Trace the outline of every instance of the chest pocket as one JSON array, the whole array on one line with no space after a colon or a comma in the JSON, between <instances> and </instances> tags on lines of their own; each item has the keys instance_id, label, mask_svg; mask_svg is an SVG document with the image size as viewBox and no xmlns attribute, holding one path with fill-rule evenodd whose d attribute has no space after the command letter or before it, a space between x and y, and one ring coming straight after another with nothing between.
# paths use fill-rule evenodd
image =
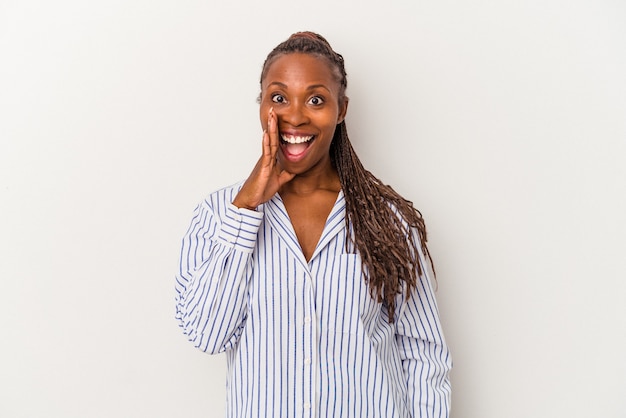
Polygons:
<instances>
[{"instance_id":1,"label":"chest pocket","mask_svg":"<svg viewBox=\"0 0 626 418\"><path fill-rule=\"evenodd\" d=\"M323 287L323 293L319 296L323 299L320 306L324 306L322 313L322 325L326 325L327 330L341 333L358 334L363 332L364 326L380 314L381 304L376 303L370 295L368 285L364 278L361 259L358 254L343 254L334 260L334 267L324 279Z\"/></svg>"}]
</instances>

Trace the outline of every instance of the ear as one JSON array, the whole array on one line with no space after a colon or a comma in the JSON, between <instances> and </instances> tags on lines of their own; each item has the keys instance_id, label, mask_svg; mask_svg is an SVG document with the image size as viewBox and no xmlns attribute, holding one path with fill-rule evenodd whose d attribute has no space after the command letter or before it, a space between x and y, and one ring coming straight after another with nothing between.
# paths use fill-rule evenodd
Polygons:
<instances>
[{"instance_id":1,"label":"ear","mask_svg":"<svg viewBox=\"0 0 626 418\"><path fill-rule=\"evenodd\" d=\"M350 98L346 97L339 104L339 113L338 115L337 124L339 124L344 121L345 117L346 117L349 99Z\"/></svg>"}]
</instances>

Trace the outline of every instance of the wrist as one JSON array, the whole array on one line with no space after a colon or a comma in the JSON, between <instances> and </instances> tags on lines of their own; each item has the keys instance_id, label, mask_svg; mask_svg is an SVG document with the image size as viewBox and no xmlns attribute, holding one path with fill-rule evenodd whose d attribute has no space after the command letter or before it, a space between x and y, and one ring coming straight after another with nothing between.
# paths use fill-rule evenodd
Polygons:
<instances>
[{"instance_id":1,"label":"wrist","mask_svg":"<svg viewBox=\"0 0 626 418\"><path fill-rule=\"evenodd\" d=\"M232 203L235 206L240 209L245 209L249 210L256 211L256 206L251 206L239 201L237 198L235 198Z\"/></svg>"}]
</instances>

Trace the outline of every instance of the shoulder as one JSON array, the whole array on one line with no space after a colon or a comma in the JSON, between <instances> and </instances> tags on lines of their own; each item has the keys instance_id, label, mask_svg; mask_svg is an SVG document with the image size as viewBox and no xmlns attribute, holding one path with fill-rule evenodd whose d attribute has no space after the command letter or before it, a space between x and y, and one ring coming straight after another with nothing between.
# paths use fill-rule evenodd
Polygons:
<instances>
[{"instance_id":1,"label":"shoulder","mask_svg":"<svg viewBox=\"0 0 626 418\"><path fill-rule=\"evenodd\" d=\"M243 185L244 181L240 181L232 185L230 185L214 191L205 196L199 205L206 208L215 208L226 205L232 202L235 197Z\"/></svg>"},{"instance_id":2,"label":"shoulder","mask_svg":"<svg viewBox=\"0 0 626 418\"><path fill-rule=\"evenodd\" d=\"M214 191L205 196L196 206L194 213L194 218L219 219L223 219L236 195L243 185L244 181L239 182Z\"/></svg>"},{"instance_id":3,"label":"shoulder","mask_svg":"<svg viewBox=\"0 0 626 418\"><path fill-rule=\"evenodd\" d=\"M418 224L417 220L421 219L421 213L413 207L412 203L406 200L400 207L397 201L395 202L387 198L385 201L389 209L389 216L396 218L401 228L406 231L416 228Z\"/></svg>"}]
</instances>

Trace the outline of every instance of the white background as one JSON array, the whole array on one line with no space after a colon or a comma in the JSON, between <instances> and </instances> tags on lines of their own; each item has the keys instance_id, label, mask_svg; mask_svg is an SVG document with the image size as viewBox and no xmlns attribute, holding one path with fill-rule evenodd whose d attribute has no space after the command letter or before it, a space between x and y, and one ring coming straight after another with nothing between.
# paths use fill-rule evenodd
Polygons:
<instances>
[{"instance_id":1,"label":"white background","mask_svg":"<svg viewBox=\"0 0 626 418\"><path fill-rule=\"evenodd\" d=\"M321 32L345 58L349 75L349 134L366 167L414 202L426 218L437 269L441 316L453 355L453 418L626 417L626 195L626 4L620 0L436 1L403 2L323 1L210 2L189 0L29 1L0 1L0 417L220 417L224 410L224 358L204 355L189 344L174 322L173 289L180 240L196 204L206 193L246 177L258 157L261 135L256 101L261 64L268 51L294 31L308 29Z\"/></svg>"}]
</instances>

